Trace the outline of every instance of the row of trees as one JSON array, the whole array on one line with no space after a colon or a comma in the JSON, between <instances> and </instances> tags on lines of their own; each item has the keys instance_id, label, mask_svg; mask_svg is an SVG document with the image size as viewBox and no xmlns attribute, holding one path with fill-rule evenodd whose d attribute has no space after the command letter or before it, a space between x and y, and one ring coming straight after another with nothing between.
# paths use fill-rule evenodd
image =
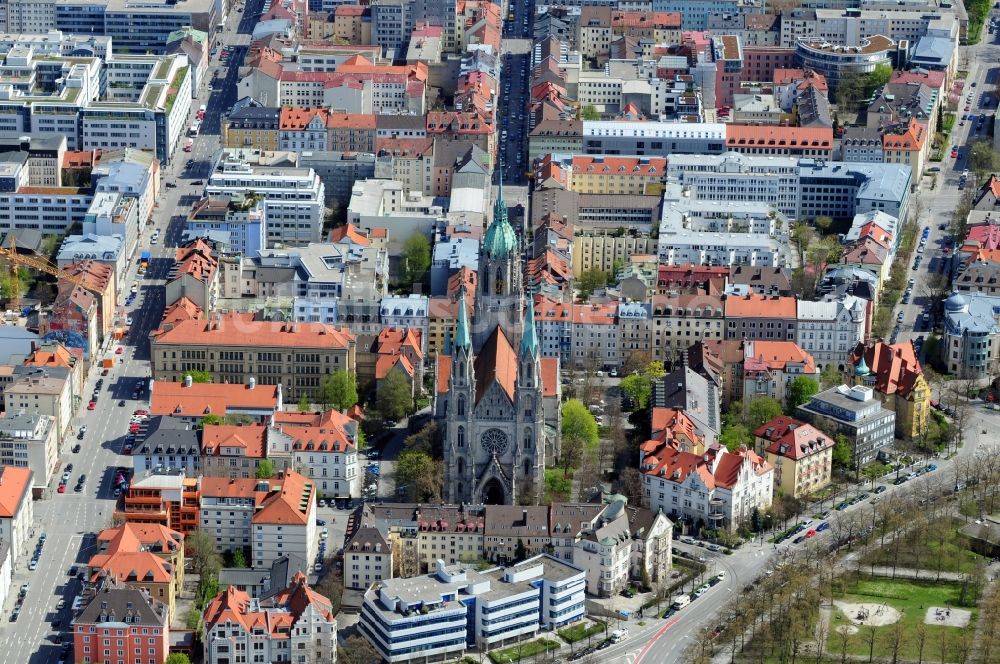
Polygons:
<instances>
[{"instance_id":1,"label":"row of trees","mask_svg":"<svg viewBox=\"0 0 1000 664\"><path fill-rule=\"evenodd\" d=\"M891 577L902 564L940 571L950 563L941 543L956 534L950 516L959 504L971 499L983 502L1000 491L1000 463L985 451L956 466L956 477L930 474L910 484L911 492L889 494L869 509L831 518L830 542L843 544L838 553L831 553L826 543L810 543L790 554L772 573L751 583L719 612L725 626L720 636L705 629L688 652L688 662L707 664L717 655L756 662L775 661L855 661L850 653L862 648L871 659L877 645L895 664L902 660L902 651L917 649L917 662L931 661L933 657L957 654L962 664L995 662L1000 648L1000 594L995 592L985 597L987 577L984 564L977 564L963 573L956 602L969 608L979 603L980 628L974 649L972 633L959 633L943 644L944 636L928 638L927 629L918 627L914 642L906 642L902 630L888 630L879 642L873 630L831 632L829 621L819 620L818 607L831 605L834 597L874 571L874 566L885 564ZM968 482L971 489L954 496L951 483Z\"/></svg>"}]
</instances>

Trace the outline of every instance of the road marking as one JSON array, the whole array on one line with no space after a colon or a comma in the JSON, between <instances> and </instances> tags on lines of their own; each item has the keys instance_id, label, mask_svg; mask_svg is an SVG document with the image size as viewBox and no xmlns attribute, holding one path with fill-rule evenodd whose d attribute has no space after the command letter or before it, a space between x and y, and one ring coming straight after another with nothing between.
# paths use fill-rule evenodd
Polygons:
<instances>
[{"instance_id":1,"label":"road marking","mask_svg":"<svg viewBox=\"0 0 1000 664\"><path fill-rule=\"evenodd\" d=\"M661 636L670 628L678 622L679 618L675 617L669 620L665 625L656 632L639 653L638 657L630 664L639 664L647 653Z\"/></svg>"}]
</instances>

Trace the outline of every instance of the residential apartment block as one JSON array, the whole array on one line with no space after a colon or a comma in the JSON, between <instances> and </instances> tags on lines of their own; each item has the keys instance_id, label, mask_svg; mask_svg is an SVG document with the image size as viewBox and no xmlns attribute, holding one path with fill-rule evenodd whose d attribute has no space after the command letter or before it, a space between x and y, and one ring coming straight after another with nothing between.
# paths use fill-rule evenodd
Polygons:
<instances>
[{"instance_id":1,"label":"residential apartment block","mask_svg":"<svg viewBox=\"0 0 1000 664\"><path fill-rule=\"evenodd\" d=\"M32 472L29 468L9 466L5 466L0 469L0 540L9 544L12 561L16 560L22 553L26 553L34 525L33 514Z\"/></svg>"},{"instance_id":2,"label":"residential apartment block","mask_svg":"<svg viewBox=\"0 0 1000 664\"><path fill-rule=\"evenodd\" d=\"M774 483L776 492L797 498L805 498L826 487L831 477L834 440L811 425L786 416L779 416L757 428L753 433L757 452L774 467Z\"/></svg>"}]
</instances>

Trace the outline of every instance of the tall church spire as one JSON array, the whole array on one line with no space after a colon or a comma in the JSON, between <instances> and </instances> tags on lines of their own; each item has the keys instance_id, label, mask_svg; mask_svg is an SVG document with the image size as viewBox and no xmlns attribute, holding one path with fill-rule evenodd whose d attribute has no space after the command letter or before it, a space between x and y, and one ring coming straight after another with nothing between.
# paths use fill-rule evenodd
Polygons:
<instances>
[{"instance_id":1,"label":"tall church spire","mask_svg":"<svg viewBox=\"0 0 1000 664\"><path fill-rule=\"evenodd\" d=\"M535 327L535 323L533 298L529 297L528 300L527 310L524 321L522 339L521 337L520 349L522 353L534 357L538 355L538 342Z\"/></svg>"},{"instance_id":2,"label":"tall church spire","mask_svg":"<svg viewBox=\"0 0 1000 664\"><path fill-rule=\"evenodd\" d=\"M466 302L466 292L464 286L460 289L459 296L458 318L454 343L455 348L471 348L471 339Z\"/></svg>"},{"instance_id":3,"label":"tall church spire","mask_svg":"<svg viewBox=\"0 0 1000 664\"><path fill-rule=\"evenodd\" d=\"M494 206L493 218L483 237L483 249L488 256L493 258L504 259L517 254L517 238L513 228L509 223L508 212L503 196L502 167L500 177L497 197Z\"/></svg>"}]
</instances>

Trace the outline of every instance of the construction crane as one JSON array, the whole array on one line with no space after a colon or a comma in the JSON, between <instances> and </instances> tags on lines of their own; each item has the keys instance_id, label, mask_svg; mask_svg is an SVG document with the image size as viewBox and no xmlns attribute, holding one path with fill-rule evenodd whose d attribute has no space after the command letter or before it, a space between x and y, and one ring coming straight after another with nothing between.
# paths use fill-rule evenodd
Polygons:
<instances>
[{"instance_id":1,"label":"construction crane","mask_svg":"<svg viewBox=\"0 0 1000 664\"><path fill-rule=\"evenodd\" d=\"M10 308L16 310L20 309L20 279L18 273L18 267L28 267L51 275L85 289L99 296L100 292L91 286L84 280L74 275L68 274L44 258L18 254L14 234L10 233L9 247L0 246L0 258L7 261L10 265L11 283L12 294L10 298Z\"/></svg>"}]
</instances>

